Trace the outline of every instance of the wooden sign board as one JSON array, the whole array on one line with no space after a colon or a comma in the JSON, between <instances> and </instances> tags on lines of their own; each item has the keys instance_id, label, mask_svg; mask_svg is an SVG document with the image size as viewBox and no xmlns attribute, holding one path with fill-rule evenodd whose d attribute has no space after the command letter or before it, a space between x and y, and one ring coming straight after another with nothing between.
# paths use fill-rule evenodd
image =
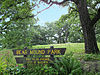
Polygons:
<instances>
[{"instance_id":1,"label":"wooden sign board","mask_svg":"<svg viewBox=\"0 0 100 75\"><path fill-rule=\"evenodd\" d=\"M19 50L13 50L13 54L16 55L64 55L66 48L56 48L52 49L30 49L24 50L26 49L22 50L18 49Z\"/></svg>"},{"instance_id":2,"label":"wooden sign board","mask_svg":"<svg viewBox=\"0 0 100 75\"><path fill-rule=\"evenodd\" d=\"M23 55L27 57L18 57L15 58L17 63L20 64L30 63L37 64L47 64L51 61L49 60L54 60L54 55L64 55L64 54L66 50L66 48L50 48L46 49L22 49L24 50L19 49L13 50L13 54L16 55L20 56L18 55ZM26 56L28 55L50 55L50 57L28 57Z\"/></svg>"}]
</instances>

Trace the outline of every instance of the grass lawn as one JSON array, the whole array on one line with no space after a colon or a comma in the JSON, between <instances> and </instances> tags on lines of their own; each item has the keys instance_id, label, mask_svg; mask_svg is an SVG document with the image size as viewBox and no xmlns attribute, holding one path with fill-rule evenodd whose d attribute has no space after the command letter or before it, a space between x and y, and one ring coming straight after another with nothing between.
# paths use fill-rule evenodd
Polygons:
<instances>
[{"instance_id":1,"label":"grass lawn","mask_svg":"<svg viewBox=\"0 0 100 75\"><path fill-rule=\"evenodd\" d=\"M56 44L42 45L38 45L32 46L31 50L32 49L45 48L50 48L50 46L54 46L54 48L66 48L66 53L72 52L77 53L84 53L85 49L84 47L84 43L66 43L62 44ZM8 52L9 50L11 53L12 49L0 49L0 54L4 53L2 54L4 54ZM98 43L98 46L100 50L100 43Z\"/></svg>"},{"instance_id":2,"label":"grass lawn","mask_svg":"<svg viewBox=\"0 0 100 75\"><path fill-rule=\"evenodd\" d=\"M38 45L32 46L31 50L32 49L45 48L50 48L50 46L54 46L54 48L66 48L66 52L64 53L71 53L69 52L78 53L84 53L85 52L84 43L65 43L63 44L56 44L42 45ZM10 53L11 56L12 54L12 49L0 49L0 56L2 56L8 53ZM98 46L100 50L100 43L98 43Z\"/></svg>"},{"instance_id":3,"label":"grass lawn","mask_svg":"<svg viewBox=\"0 0 100 75\"><path fill-rule=\"evenodd\" d=\"M33 46L31 47L35 49L36 48L50 48L50 46L54 46L54 48L66 48L66 53L72 52L77 53L83 53L84 51L84 43L67 43L63 44L55 44L43 45L39 45Z\"/></svg>"}]
</instances>

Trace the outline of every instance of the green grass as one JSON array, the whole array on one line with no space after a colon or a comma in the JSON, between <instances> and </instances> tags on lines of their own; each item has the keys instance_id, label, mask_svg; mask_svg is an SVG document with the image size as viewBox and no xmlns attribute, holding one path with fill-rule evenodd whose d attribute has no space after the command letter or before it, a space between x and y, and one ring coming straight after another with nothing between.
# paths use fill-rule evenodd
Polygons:
<instances>
[{"instance_id":1,"label":"green grass","mask_svg":"<svg viewBox=\"0 0 100 75\"><path fill-rule=\"evenodd\" d=\"M55 44L43 45L39 45L31 46L33 47L29 49L33 49L46 48L50 48L50 46L54 46L54 48L66 48L66 53L71 53L69 52L78 53L84 53L85 52L84 43L67 43L63 44ZM7 53L9 51L12 55L12 49L0 49L0 54L4 54L3 55ZM100 50L100 43L98 43L98 46Z\"/></svg>"},{"instance_id":2,"label":"green grass","mask_svg":"<svg viewBox=\"0 0 100 75\"><path fill-rule=\"evenodd\" d=\"M66 53L74 52L75 53L84 53L85 52L85 48L84 43L66 43L64 44L56 44L42 45L38 45L32 46L33 49L42 48L50 48L50 46L54 46L54 48L66 48ZM98 43L98 46L100 50L100 43Z\"/></svg>"},{"instance_id":3,"label":"green grass","mask_svg":"<svg viewBox=\"0 0 100 75\"><path fill-rule=\"evenodd\" d=\"M63 44L56 44L44 45L40 45L32 46L33 49L40 48L50 48L50 46L54 46L54 48L66 48L66 53L74 52L75 53L83 53L85 49L84 48L84 44L82 43L67 43Z\"/></svg>"},{"instance_id":4,"label":"green grass","mask_svg":"<svg viewBox=\"0 0 100 75\"><path fill-rule=\"evenodd\" d=\"M55 44L43 45L39 45L31 46L33 47L29 49L33 49L46 48L50 48L50 46L54 46L54 48L66 48L66 53L72 52L77 53L84 53L85 49L84 47L84 43L66 43L62 44ZM12 51L12 49L0 49L1 52L0 53L4 53L3 54L7 51ZM100 50L100 43L98 43L98 46Z\"/></svg>"}]
</instances>

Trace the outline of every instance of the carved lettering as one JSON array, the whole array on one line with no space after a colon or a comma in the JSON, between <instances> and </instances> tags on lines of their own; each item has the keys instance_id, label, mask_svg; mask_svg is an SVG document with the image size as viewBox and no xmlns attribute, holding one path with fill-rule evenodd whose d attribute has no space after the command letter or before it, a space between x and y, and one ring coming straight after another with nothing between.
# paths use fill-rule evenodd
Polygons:
<instances>
[{"instance_id":1,"label":"carved lettering","mask_svg":"<svg viewBox=\"0 0 100 75\"><path fill-rule=\"evenodd\" d=\"M21 54L21 50L17 50L16 53L17 55Z\"/></svg>"}]
</instances>

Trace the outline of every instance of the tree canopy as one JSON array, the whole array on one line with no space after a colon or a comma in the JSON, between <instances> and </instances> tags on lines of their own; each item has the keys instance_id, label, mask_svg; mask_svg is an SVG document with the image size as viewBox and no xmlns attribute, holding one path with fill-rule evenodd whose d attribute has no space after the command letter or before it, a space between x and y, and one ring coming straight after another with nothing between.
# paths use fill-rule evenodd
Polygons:
<instances>
[{"instance_id":1,"label":"tree canopy","mask_svg":"<svg viewBox=\"0 0 100 75\"><path fill-rule=\"evenodd\" d=\"M2 41L3 47L5 47L10 48L19 46L24 45L29 45L30 39L31 41L30 37L31 31L30 33L30 28L32 27L36 20L34 18L34 14L32 14L32 12L34 8L32 6L34 5L30 4L30 1L28 0L16 0L18 1L14 0L1 0L0 3L0 24L1 22L0 27L0 33L2 36Z\"/></svg>"}]
</instances>

